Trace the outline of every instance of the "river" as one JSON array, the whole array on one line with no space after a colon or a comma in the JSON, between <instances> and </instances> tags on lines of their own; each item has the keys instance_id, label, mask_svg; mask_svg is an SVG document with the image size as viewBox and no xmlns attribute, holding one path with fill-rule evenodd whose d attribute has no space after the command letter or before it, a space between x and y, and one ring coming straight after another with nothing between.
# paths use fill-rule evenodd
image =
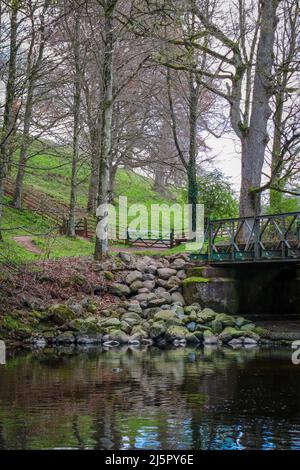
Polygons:
<instances>
[{"instance_id":1,"label":"river","mask_svg":"<svg viewBox=\"0 0 300 470\"><path fill-rule=\"evenodd\" d=\"M162 349L152 347L144 350L132 348L103 350L99 348L86 350L63 349L21 353L11 352L8 356L6 365L0 365L0 449L223 449L300 449L300 367L291 363L291 350L258 348L234 350L230 348Z\"/></svg>"}]
</instances>

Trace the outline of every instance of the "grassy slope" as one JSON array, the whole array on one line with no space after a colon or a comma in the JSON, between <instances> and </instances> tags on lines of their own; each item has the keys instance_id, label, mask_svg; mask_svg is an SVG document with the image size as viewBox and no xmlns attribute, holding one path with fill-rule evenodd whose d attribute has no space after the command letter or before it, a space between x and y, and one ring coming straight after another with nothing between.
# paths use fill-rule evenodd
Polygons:
<instances>
[{"instance_id":1,"label":"grassy slope","mask_svg":"<svg viewBox=\"0 0 300 470\"><path fill-rule=\"evenodd\" d=\"M50 258L56 258L64 256L88 255L93 253L94 246L93 242L80 239L70 239L66 237L58 236L51 231L51 223L45 219L27 210L18 211L7 205L4 211L3 228L10 229L15 226L15 230L3 231L4 242L0 246L0 261L8 259L18 262L47 258L50 254ZM36 189L51 195L63 202L68 203L69 199L69 187L71 175L70 160L69 156L61 157L44 154L38 154L29 159L29 167L25 179L25 185L30 185ZM134 173L119 169L116 178L116 204L120 195L128 197L128 204L142 203L148 208L152 203L168 205L173 202L163 197L152 189L150 180ZM81 166L78 177L80 183L78 190L78 205L85 207L87 202L88 186L88 172L85 166ZM36 255L23 248L11 238L15 236L30 235L34 234L33 239L37 246L43 251L43 255ZM5 203L9 204L10 200L7 198Z\"/></svg>"}]
</instances>

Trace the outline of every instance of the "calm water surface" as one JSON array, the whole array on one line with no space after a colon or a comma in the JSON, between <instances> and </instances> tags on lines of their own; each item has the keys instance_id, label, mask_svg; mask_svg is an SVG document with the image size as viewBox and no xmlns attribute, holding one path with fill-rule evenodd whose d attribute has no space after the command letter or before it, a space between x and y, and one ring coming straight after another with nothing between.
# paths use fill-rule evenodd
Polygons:
<instances>
[{"instance_id":1,"label":"calm water surface","mask_svg":"<svg viewBox=\"0 0 300 470\"><path fill-rule=\"evenodd\" d=\"M74 351L65 349L13 355L9 357L6 365L0 365L0 449L51 449L55 448L108 449L300 449L300 367L291 364L291 350L272 349L236 350L226 349L178 349L162 350L151 348L147 350L129 349Z\"/></svg>"}]
</instances>

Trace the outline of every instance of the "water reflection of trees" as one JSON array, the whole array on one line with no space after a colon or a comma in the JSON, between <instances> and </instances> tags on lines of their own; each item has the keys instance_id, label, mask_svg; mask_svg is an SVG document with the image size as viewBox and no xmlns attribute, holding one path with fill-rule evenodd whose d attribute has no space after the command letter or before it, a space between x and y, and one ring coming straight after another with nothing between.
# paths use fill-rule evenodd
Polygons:
<instances>
[{"instance_id":1,"label":"water reflection of trees","mask_svg":"<svg viewBox=\"0 0 300 470\"><path fill-rule=\"evenodd\" d=\"M0 368L0 448L51 448L68 447L106 449L129 448L160 448L165 449L184 448L259 448L277 446L286 448L299 445L299 370L290 364L289 352L272 351L217 349L172 349L163 351L156 348L145 350L126 348L121 350L75 352L66 350L35 353L12 357L5 368Z\"/></svg>"}]
</instances>

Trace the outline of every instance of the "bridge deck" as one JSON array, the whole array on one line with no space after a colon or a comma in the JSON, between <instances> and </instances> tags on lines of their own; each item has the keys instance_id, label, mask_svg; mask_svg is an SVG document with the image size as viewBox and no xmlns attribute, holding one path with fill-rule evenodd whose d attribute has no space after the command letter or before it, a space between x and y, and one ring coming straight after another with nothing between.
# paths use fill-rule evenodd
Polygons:
<instances>
[{"instance_id":1,"label":"bridge deck","mask_svg":"<svg viewBox=\"0 0 300 470\"><path fill-rule=\"evenodd\" d=\"M226 265L239 264L279 262L291 263L300 261L300 211L296 212L251 217L237 218L214 220L209 221L207 229L207 252L191 253L191 259L207 261L211 264L222 264Z\"/></svg>"}]
</instances>

